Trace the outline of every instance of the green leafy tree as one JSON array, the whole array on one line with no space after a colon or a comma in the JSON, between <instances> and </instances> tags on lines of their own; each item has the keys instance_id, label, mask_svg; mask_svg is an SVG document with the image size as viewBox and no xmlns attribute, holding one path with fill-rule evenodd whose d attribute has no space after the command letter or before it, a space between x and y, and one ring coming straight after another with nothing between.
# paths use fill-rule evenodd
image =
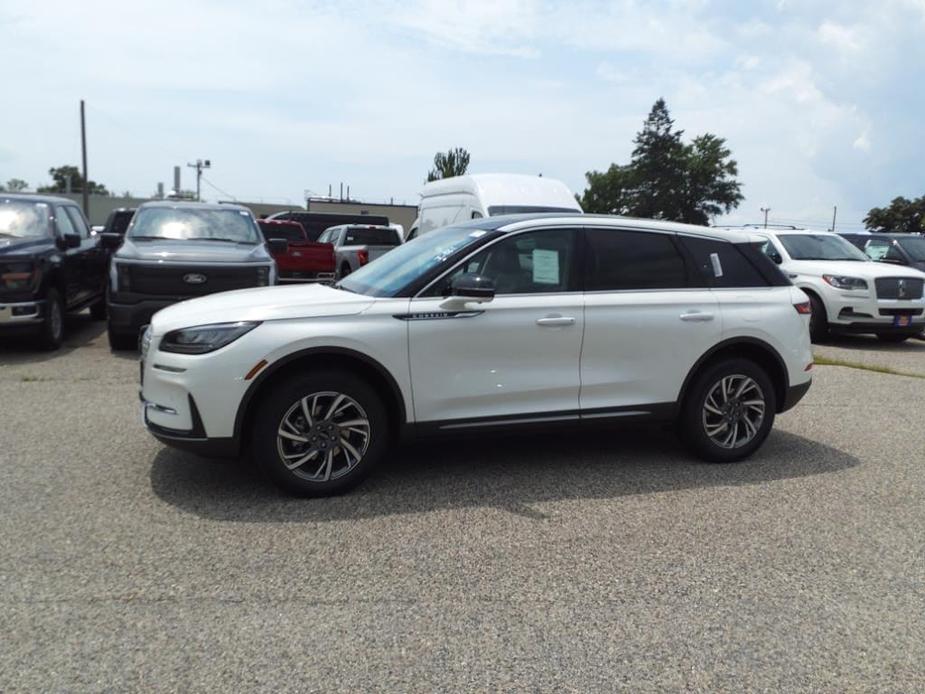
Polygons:
<instances>
[{"instance_id":1,"label":"green leafy tree","mask_svg":"<svg viewBox=\"0 0 925 694\"><path fill-rule=\"evenodd\" d=\"M458 176L465 175L468 169L470 158L470 154L463 148L454 148L444 153L439 151L434 158L434 167L427 175L427 182Z\"/></svg>"},{"instance_id":2,"label":"green leafy tree","mask_svg":"<svg viewBox=\"0 0 925 694\"><path fill-rule=\"evenodd\" d=\"M863 220L866 228L871 231L882 232L909 233L925 233L925 194L921 197L910 200L904 197L898 197L893 199L888 207L871 209Z\"/></svg>"},{"instance_id":3,"label":"green leafy tree","mask_svg":"<svg viewBox=\"0 0 925 694\"><path fill-rule=\"evenodd\" d=\"M713 217L736 208L743 199L741 185L737 180L737 165L723 139L708 133L697 137L688 145L682 141L683 131L675 129L665 101L659 98L653 106L641 130L637 135L630 163L626 165L612 164L606 172L591 171L586 174L588 186L580 200L585 212L617 214L707 225Z\"/></svg>"},{"instance_id":4,"label":"green leafy tree","mask_svg":"<svg viewBox=\"0 0 925 694\"><path fill-rule=\"evenodd\" d=\"M27 190L29 186L27 182L21 179L16 178L12 178L7 181L5 185L0 186L0 191L6 191L14 193L21 192Z\"/></svg>"},{"instance_id":5,"label":"green leafy tree","mask_svg":"<svg viewBox=\"0 0 925 694\"><path fill-rule=\"evenodd\" d=\"M76 166L68 165L50 168L49 173L53 181L52 185L38 188L38 192L57 193L62 193L68 191L68 180L70 180L70 191L74 193L82 192L84 187L84 180L79 170ZM87 191L92 194L106 195L110 194L105 186L90 179L87 183Z\"/></svg>"}]
</instances>

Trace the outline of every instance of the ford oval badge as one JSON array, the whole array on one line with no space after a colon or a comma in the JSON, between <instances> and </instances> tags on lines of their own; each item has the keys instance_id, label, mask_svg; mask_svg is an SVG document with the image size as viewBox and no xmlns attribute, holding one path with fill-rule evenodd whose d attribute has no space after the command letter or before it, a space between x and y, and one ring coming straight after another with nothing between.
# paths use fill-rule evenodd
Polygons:
<instances>
[{"instance_id":1,"label":"ford oval badge","mask_svg":"<svg viewBox=\"0 0 925 694\"><path fill-rule=\"evenodd\" d=\"M189 273L183 276L183 281L189 284L193 284L197 285L206 283L207 278L204 274L196 273Z\"/></svg>"}]
</instances>

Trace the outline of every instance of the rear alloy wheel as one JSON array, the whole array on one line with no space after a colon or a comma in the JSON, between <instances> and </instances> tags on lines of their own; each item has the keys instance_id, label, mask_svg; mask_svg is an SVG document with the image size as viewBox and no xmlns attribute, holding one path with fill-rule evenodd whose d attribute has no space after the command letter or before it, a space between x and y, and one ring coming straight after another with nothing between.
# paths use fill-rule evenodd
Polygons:
<instances>
[{"instance_id":1,"label":"rear alloy wheel","mask_svg":"<svg viewBox=\"0 0 925 694\"><path fill-rule=\"evenodd\" d=\"M823 342L828 336L829 332L826 310L823 303L817 296L810 294L811 313L810 320L810 336L813 343Z\"/></svg>"},{"instance_id":2,"label":"rear alloy wheel","mask_svg":"<svg viewBox=\"0 0 925 694\"><path fill-rule=\"evenodd\" d=\"M745 359L731 359L711 366L696 380L682 409L680 431L685 443L702 459L713 462L735 462L747 457L760 447L770 432L775 417L776 403L773 386L764 370L752 361Z\"/></svg>"},{"instance_id":3,"label":"rear alloy wheel","mask_svg":"<svg viewBox=\"0 0 925 694\"><path fill-rule=\"evenodd\" d=\"M386 413L380 397L368 384L348 373L330 372L323 374L307 374L296 378L275 390L260 404L256 419L253 440L253 450L256 461L278 485L293 493L304 496L325 496L341 493L359 484L386 450L388 433Z\"/></svg>"},{"instance_id":4,"label":"rear alloy wheel","mask_svg":"<svg viewBox=\"0 0 925 694\"><path fill-rule=\"evenodd\" d=\"M56 290L50 289L47 293L45 301L45 315L40 330L40 343L43 348L51 351L59 349L63 343L64 329L64 309L59 295Z\"/></svg>"},{"instance_id":5,"label":"rear alloy wheel","mask_svg":"<svg viewBox=\"0 0 925 694\"><path fill-rule=\"evenodd\" d=\"M340 273L340 277L341 279L347 276L351 273L351 269L349 265L345 263L341 267Z\"/></svg>"}]
</instances>

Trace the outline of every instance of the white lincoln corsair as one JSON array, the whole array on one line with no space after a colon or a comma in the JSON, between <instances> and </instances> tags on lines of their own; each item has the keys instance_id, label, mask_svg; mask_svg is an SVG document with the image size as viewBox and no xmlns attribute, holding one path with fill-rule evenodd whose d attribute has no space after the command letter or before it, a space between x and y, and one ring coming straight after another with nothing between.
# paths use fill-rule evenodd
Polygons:
<instances>
[{"instance_id":1,"label":"white lincoln corsair","mask_svg":"<svg viewBox=\"0 0 925 694\"><path fill-rule=\"evenodd\" d=\"M142 339L141 394L144 424L163 443L207 455L230 456L249 450L255 461L281 486L305 496L343 492L364 478L396 438L536 426L587 425L646 419L673 421L691 452L707 461L730 462L746 458L765 442L776 414L793 406L810 387L809 301L761 251L756 238L745 233L634 219L553 214L480 219L430 232L348 276L336 286L286 286L228 292L182 302L156 313Z\"/></svg>"}]
</instances>

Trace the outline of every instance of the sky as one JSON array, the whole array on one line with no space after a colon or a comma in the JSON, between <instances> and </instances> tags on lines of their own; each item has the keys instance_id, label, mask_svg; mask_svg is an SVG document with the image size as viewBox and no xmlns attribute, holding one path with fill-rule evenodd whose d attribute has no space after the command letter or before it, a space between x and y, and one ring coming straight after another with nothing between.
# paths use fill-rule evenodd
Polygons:
<instances>
[{"instance_id":1,"label":"sky","mask_svg":"<svg viewBox=\"0 0 925 694\"><path fill-rule=\"evenodd\" d=\"M302 204L306 193L323 195L343 182L355 199L414 203L436 151L462 145L471 153L470 172L538 173L562 180L578 194L585 188L585 172L629 161L634 139L655 99L663 97L685 139L708 131L725 138L738 163L745 201L720 223L761 222L761 207L770 207L769 221L828 227L836 204L839 229L860 229L865 212L898 196L925 195L925 0L833 1L649 0L472 0L329 1L135 0L131 2L0 0L0 59L4 65L0 114L0 183L16 176L35 186L49 183L49 167L80 162L79 99L86 99L89 176L117 193L152 194L159 180L171 187L173 166L207 158L213 161L203 183L203 198ZM183 188L194 187L194 171L183 167Z\"/></svg>"}]
</instances>

